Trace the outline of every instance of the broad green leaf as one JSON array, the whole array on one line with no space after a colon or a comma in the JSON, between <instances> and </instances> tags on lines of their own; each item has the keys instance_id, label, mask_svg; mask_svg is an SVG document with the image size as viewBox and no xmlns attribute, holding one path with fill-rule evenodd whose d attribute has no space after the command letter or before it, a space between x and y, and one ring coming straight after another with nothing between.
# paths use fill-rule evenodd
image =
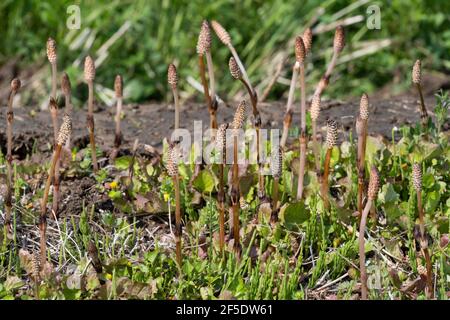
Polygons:
<instances>
[{"instance_id":1,"label":"broad green leaf","mask_svg":"<svg viewBox=\"0 0 450 320\"><path fill-rule=\"evenodd\" d=\"M193 182L194 187L203 193L210 193L213 191L215 184L214 178L210 172L206 170L202 170Z\"/></svg>"},{"instance_id":2,"label":"broad green leaf","mask_svg":"<svg viewBox=\"0 0 450 320\"><path fill-rule=\"evenodd\" d=\"M292 230L297 230L299 225L308 220L310 214L303 201L299 202L296 202L283 205L283 206L280 210L279 216L281 221L287 229Z\"/></svg>"},{"instance_id":3,"label":"broad green leaf","mask_svg":"<svg viewBox=\"0 0 450 320\"><path fill-rule=\"evenodd\" d=\"M129 168L132 157L130 156L124 156L117 158L115 161L115 165L118 170L125 170Z\"/></svg>"}]
</instances>

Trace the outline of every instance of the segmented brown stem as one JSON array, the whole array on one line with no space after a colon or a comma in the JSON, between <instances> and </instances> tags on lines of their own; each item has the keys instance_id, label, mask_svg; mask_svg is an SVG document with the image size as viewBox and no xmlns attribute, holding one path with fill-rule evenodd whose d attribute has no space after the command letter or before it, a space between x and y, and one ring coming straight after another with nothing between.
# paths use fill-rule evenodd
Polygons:
<instances>
[{"instance_id":1,"label":"segmented brown stem","mask_svg":"<svg viewBox=\"0 0 450 320\"><path fill-rule=\"evenodd\" d=\"M56 61L52 63L51 62L52 78L52 82L51 97L56 100L57 82L57 66Z\"/></svg>"},{"instance_id":2,"label":"segmented brown stem","mask_svg":"<svg viewBox=\"0 0 450 320\"><path fill-rule=\"evenodd\" d=\"M55 151L54 151L52 160L48 176L46 182L43 197L41 203L41 209L39 226L40 232L40 246L41 262L41 266L44 266L46 261L46 234L47 204L50 187L52 183L54 177L56 165L60 156L62 147L60 144L56 144Z\"/></svg>"},{"instance_id":3,"label":"segmented brown stem","mask_svg":"<svg viewBox=\"0 0 450 320\"><path fill-rule=\"evenodd\" d=\"M182 263L182 256L181 239L182 235L181 216L180 190L179 181L179 177L177 173L176 175L172 176L173 181L175 189L175 200L176 204L175 221L175 231L176 253L176 259L179 266L181 267Z\"/></svg>"},{"instance_id":4,"label":"segmented brown stem","mask_svg":"<svg viewBox=\"0 0 450 320\"><path fill-rule=\"evenodd\" d=\"M273 182L272 204L272 211L270 219L270 221L273 225L274 224L278 221L278 209L277 207L278 203L279 183L279 177L277 176L275 176Z\"/></svg>"},{"instance_id":5,"label":"segmented brown stem","mask_svg":"<svg viewBox=\"0 0 450 320\"><path fill-rule=\"evenodd\" d=\"M302 199L303 195L304 176L306 161L306 148L307 140L306 136L304 132L302 132L299 139L300 145L300 154L299 173L297 189L297 200L298 200Z\"/></svg>"},{"instance_id":6,"label":"segmented brown stem","mask_svg":"<svg viewBox=\"0 0 450 320\"><path fill-rule=\"evenodd\" d=\"M427 273L427 287L426 294L428 299L432 299L434 295L433 293L432 272L432 267L430 254L428 248L428 241L425 235L425 231L424 212L422 202L422 194L421 190L417 190L417 203L419 214L419 224L421 236L421 244L420 242L421 249L425 258L426 267Z\"/></svg>"},{"instance_id":7,"label":"segmented brown stem","mask_svg":"<svg viewBox=\"0 0 450 320\"><path fill-rule=\"evenodd\" d=\"M7 228L8 234L11 230L12 202L13 189L12 172L12 159L13 161L12 152L12 129L14 117L13 108L13 104L15 93L15 91L11 90L8 101L7 122L7 157L6 161L7 171L7 189L5 197L5 227Z\"/></svg>"},{"instance_id":8,"label":"segmented brown stem","mask_svg":"<svg viewBox=\"0 0 450 320\"><path fill-rule=\"evenodd\" d=\"M93 81L88 81L89 96L88 97L88 111L87 124L89 131L90 137L91 153L93 168L94 173L98 172L98 167L96 151L95 134L95 123L94 119L93 110L94 90Z\"/></svg>"},{"instance_id":9,"label":"segmented brown stem","mask_svg":"<svg viewBox=\"0 0 450 320\"><path fill-rule=\"evenodd\" d=\"M317 122L314 120L312 120L312 133L313 149L315 162L316 174L319 178L320 174L320 147L319 143L317 139Z\"/></svg>"},{"instance_id":10,"label":"segmented brown stem","mask_svg":"<svg viewBox=\"0 0 450 320\"><path fill-rule=\"evenodd\" d=\"M209 88L208 83L206 77L206 73L204 60L203 55L199 55L198 58L201 80L203 87L204 94L210 116L210 128L217 128L216 107L216 103L215 96L211 97L209 92Z\"/></svg>"},{"instance_id":11,"label":"segmented brown stem","mask_svg":"<svg viewBox=\"0 0 450 320\"><path fill-rule=\"evenodd\" d=\"M225 202L224 181L224 163L220 163L219 166L219 190L218 194L219 212L219 246L221 251L223 252L224 248L225 240Z\"/></svg>"},{"instance_id":12,"label":"segmented brown stem","mask_svg":"<svg viewBox=\"0 0 450 320\"><path fill-rule=\"evenodd\" d=\"M327 148L324 165L324 170L322 180L322 197L324 201L325 207L329 207L328 195L329 189L329 185L328 181L330 162L331 158L332 148Z\"/></svg>"},{"instance_id":13,"label":"segmented brown stem","mask_svg":"<svg viewBox=\"0 0 450 320\"><path fill-rule=\"evenodd\" d=\"M429 118L427 110L425 104L423 95L422 88L420 83L417 83L416 86L419 94L420 100L420 114L422 126L426 126L426 125L428 122L428 118Z\"/></svg>"},{"instance_id":14,"label":"segmented brown stem","mask_svg":"<svg viewBox=\"0 0 450 320\"><path fill-rule=\"evenodd\" d=\"M239 188L238 165L238 137L234 135L233 150L233 161L232 182L231 199L233 215L233 227L234 249L236 254L240 255L240 245L239 232L240 228L239 221Z\"/></svg>"},{"instance_id":15,"label":"segmented brown stem","mask_svg":"<svg viewBox=\"0 0 450 320\"><path fill-rule=\"evenodd\" d=\"M295 92L295 87L296 85L300 67L298 63L296 63L293 68L292 76L290 85L288 98L286 106L286 110L284 118L283 127L282 137L281 138L280 145L283 149L285 147L288 135L289 128L292 121L293 108L293 104Z\"/></svg>"},{"instance_id":16,"label":"segmented brown stem","mask_svg":"<svg viewBox=\"0 0 450 320\"><path fill-rule=\"evenodd\" d=\"M365 239L364 234L366 226L367 221L367 217L374 201L369 198L367 202L363 212L362 212L360 225L359 232L359 256L360 264L361 286L361 300L367 300L368 296L367 277L367 272L365 264Z\"/></svg>"}]
</instances>

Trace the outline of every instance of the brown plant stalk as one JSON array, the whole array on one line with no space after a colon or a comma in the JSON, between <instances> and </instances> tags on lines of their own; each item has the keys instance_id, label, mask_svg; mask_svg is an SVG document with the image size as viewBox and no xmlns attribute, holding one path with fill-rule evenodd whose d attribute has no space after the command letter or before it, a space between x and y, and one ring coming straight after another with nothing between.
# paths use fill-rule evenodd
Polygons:
<instances>
[{"instance_id":1,"label":"brown plant stalk","mask_svg":"<svg viewBox=\"0 0 450 320\"><path fill-rule=\"evenodd\" d=\"M412 172L412 179L413 185L416 191L417 197L417 204L419 215L420 241L420 247L425 258L426 267L427 275L427 281L426 294L428 299L432 299L434 295L433 293L432 272L432 267L430 254L428 248L428 241L425 232L424 212L422 204L422 170L420 164L414 162Z\"/></svg>"},{"instance_id":2,"label":"brown plant stalk","mask_svg":"<svg viewBox=\"0 0 450 320\"><path fill-rule=\"evenodd\" d=\"M332 58L323 77L321 79L316 87L314 95L322 96L323 91L325 90L329 83L330 78L333 71L336 65L339 54L341 53L345 45L345 35L344 30L342 26L338 26L336 29L334 38L333 47L333 53Z\"/></svg>"},{"instance_id":3,"label":"brown plant stalk","mask_svg":"<svg viewBox=\"0 0 450 320\"><path fill-rule=\"evenodd\" d=\"M232 177L231 200L233 216L233 229L234 249L235 253L239 256L241 251L239 235L240 228L239 219L239 205L240 207L239 198L240 193L239 188L239 178L238 155L238 140L239 130L242 129L245 117L246 107L246 102L244 99L238 106L236 111L234 117L232 124L233 150L233 158Z\"/></svg>"},{"instance_id":4,"label":"brown plant stalk","mask_svg":"<svg viewBox=\"0 0 450 320\"><path fill-rule=\"evenodd\" d=\"M271 225L275 224L278 220L278 204L279 182L282 171L282 160L283 155L281 147L279 147L278 150L272 150L271 168L271 172L274 180L273 181L272 205L272 211L270 219Z\"/></svg>"},{"instance_id":5,"label":"brown plant stalk","mask_svg":"<svg viewBox=\"0 0 450 320\"><path fill-rule=\"evenodd\" d=\"M7 182L6 180L7 188L5 198L5 226L7 230L7 234L10 235L12 230L12 223L11 219L12 213L12 206L13 184L12 163L13 159L12 154L12 147L13 131L12 127L13 125L14 115L13 108L14 98L21 86L21 83L19 79L15 78L11 82L10 92L8 102L8 106L6 119L7 129L7 153L6 157L7 177Z\"/></svg>"},{"instance_id":6,"label":"brown plant stalk","mask_svg":"<svg viewBox=\"0 0 450 320\"><path fill-rule=\"evenodd\" d=\"M327 130L326 145L327 149L325 159L321 191L323 200L326 208L330 207L329 206L328 194L329 192L329 185L328 180L331 155L333 148L336 144L337 136L337 123L333 120L329 119L327 122Z\"/></svg>"},{"instance_id":7,"label":"brown plant stalk","mask_svg":"<svg viewBox=\"0 0 450 320\"><path fill-rule=\"evenodd\" d=\"M313 149L315 164L315 168L317 177L321 177L320 157L321 159L320 151L320 147L319 142L317 138L317 121L319 117L320 113L320 106L321 100L320 95L315 95L312 99L310 111L312 126L312 133Z\"/></svg>"},{"instance_id":8,"label":"brown plant stalk","mask_svg":"<svg viewBox=\"0 0 450 320\"><path fill-rule=\"evenodd\" d=\"M365 157L367 140L368 122L369 112L368 110L369 102L367 94L363 94L361 98L360 105L360 113L356 121L356 131L358 139L357 161L358 179L358 210L359 216L360 218L362 213L363 207L363 201L365 173Z\"/></svg>"},{"instance_id":9,"label":"brown plant stalk","mask_svg":"<svg viewBox=\"0 0 450 320\"><path fill-rule=\"evenodd\" d=\"M94 97L94 82L96 70L94 60L88 55L85 60L84 67L84 78L88 85L89 94L88 99L88 105L87 126L89 130L90 137L91 153L94 174L98 171L98 167L96 151L95 134L95 123L93 111L94 105L93 107Z\"/></svg>"},{"instance_id":10,"label":"brown plant stalk","mask_svg":"<svg viewBox=\"0 0 450 320\"><path fill-rule=\"evenodd\" d=\"M115 126L115 130L114 147L111 153L110 158L113 162L117 155L122 141L121 124L121 118L123 102L123 83L121 75L116 75L114 86L115 93L116 99L116 105Z\"/></svg>"},{"instance_id":11,"label":"brown plant stalk","mask_svg":"<svg viewBox=\"0 0 450 320\"><path fill-rule=\"evenodd\" d=\"M169 146L168 153L167 170L173 181L175 192L175 202L176 206L175 217L175 232L176 254L176 260L179 267L181 268L182 264L182 248L181 239L182 235L181 214L180 190L179 181L178 161L176 147L173 143Z\"/></svg>"},{"instance_id":12,"label":"brown plant stalk","mask_svg":"<svg viewBox=\"0 0 450 320\"><path fill-rule=\"evenodd\" d=\"M41 203L41 210L39 222L40 236L40 246L41 262L41 266L44 266L46 261L46 229L47 225L46 221L47 217L47 204L50 187L55 174L56 165L60 156L62 147L66 142L68 138L71 134L72 126L71 118L67 115L64 115L62 124L56 142L55 148L52 159L51 164L46 182L42 200Z\"/></svg>"},{"instance_id":13,"label":"brown plant stalk","mask_svg":"<svg viewBox=\"0 0 450 320\"><path fill-rule=\"evenodd\" d=\"M298 61L300 66L299 71L300 80L301 98L301 130L299 139L300 147L300 154L299 173L297 189L297 200L302 199L303 193L304 176L306 161L306 148L307 144L306 125L306 101L305 78L305 72L304 63L306 56L306 49L302 37L296 37L295 48L296 60Z\"/></svg>"},{"instance_id":14,"label":"brown plant stalk","mask_svg":"<svg viewBox=\"0 0 450 320\"><path fill-rule=\"evenodd\" d=\"M421 61L417 59L413 67L412 74L412 81L414 85L415 83L420 99L420 114L422 126L426 126L428 122L428 118L429 118L426 106L425 105L422 89L421 80Z\"/></svg>"},{"instance_id":15,"label":"brown plant stalk","mask_svg":"<svg viewBox=\"0 0 450 320\"><path fill-rule=\"evenodd\" d=\"M175 108L175 112L174 129L178 129L179 127L180 120L179 115L180 111L179 96L177 87L178 81L178 77L177 70L174 64L170 63L168 69L168 75L167 80L172 90L174 101Z\"/></svg>"},{"instance_id":16,"label":"brown plant stalk","mask_svg":"<svg viewBox=\"0 0 450 320\"><path fill-rule=\"evenodd\" d=\"M61 83L61 87L65 100L65 113L69 115L70 117L72 114L73 108L71 100L72 93L71 92L71 83L67 73L64 72L62 76ZM66 148L66 150L69 154L70 156L71 144L71 138L70 136L67 140L65 148Z\"/></svg>"},{"instance_id":17,"label":"brown plant stalk","mask_svg":"<svg viewBox=\"0 0 450 320\"><path fill-rule=\"evenodd\" d=\"M241 70L243 78L250 88L252 88L252 92L251 96L256 96L256 93L254 91L248 76L245 68L237 52L232 44L231 37L224 27L221 24L214 20L212 20L211 25L216 34L221 42L228 47L240 70Z\"/></svg>"},{"instance_id":18,"label":"brown plant stalk","mask_svg":"<svg viewBox=\"0 0 450 320\"><path fill-rule=\"evenodd\" d=\"M359 232L359 255L360 265L361 287L361 300L367 300L368 296L367 277L367 273L365 263L365 239L364 234L366 226L367 218L373 204L376 199L379 189L380 185L380 180L378 171L376 167L372 166L370 173L369 185L368 190L368 199L361 217Z\"/></svg>"},{"instance_id":19,"label":"brown plant stalk","mask_svg":"<svg viewBox=\"0 0 450 320\"><path fill-rule=\"evenodd\" d=\"M224 168L226 161L226 131L228 127L228 124L223 124L219 126L216 137L216 148L218 152L220 158L219 167L219 189L218 193L219 215L219 247L222 253L223 252L225 241L225 202L224 179Z\"/></svg>"},{"instance_id":20,"label":"brown plant stalk","mask_svg":"<svg viewBox=\"0 0 450 320\"><path fill-rule=\"evenodd\" d=\"M250 97L251 102L252 106L252 111L254 118L254 125L256 132L256 144L257 148L256 152L257 158L257 162L259 167L258 172L258 195L259 199L263 199L265 196L264 183L263 166L260 155L261 153L260 149L261 133L261 117L259 111L257 107L257 97L255 92L250 83L244 79L242 71L234 58L230 57L229 63L229 67L231 75L237 80L241 81L247 90Z\"/></svg>"},{"instance_id":21,"label":"brown plant stalk","mask_svg":"<svg viewBox=\"0 0 450 320\"><path fill-rule=\"evenodd\" d=\"M304 32L302 37L296 37L295 46L295 53L296 61L293 67L292 75L286 107L286 110L283 123L283 130L280 145L284 149L286 144L289 130L289 128L292 122L293 110L293 104L295 92L295 87L301 70L301 62L298 60L304 60L310 53L312 45L312 32L310 28L307 28ZM302 39L302 43L300 43L300 39ZM303 44L303 47L300 46Z\"/></svg>"},{"instance_id":22,"label":"brown plant stalk","mask_svg":"<svg viewBox=\"0 0 450 320\"><path fill-rule=\"evenodd\" d=\"M197 46L197 50L198 58L201 80L203 87L205 99L207 104L210 115L210 128L215 129L217 128L217 120L216 116L217 108L217 103L215 91L215 83L212 59L211 54L211 34L209 24L205 19L202 23L201 30L198 39ZM206 71L204 59L205 55L207 61L208 75L210 80L211 88L211 92L209 91L209 87L208 82L206 78Z\"/></svg>"}]
</instances>

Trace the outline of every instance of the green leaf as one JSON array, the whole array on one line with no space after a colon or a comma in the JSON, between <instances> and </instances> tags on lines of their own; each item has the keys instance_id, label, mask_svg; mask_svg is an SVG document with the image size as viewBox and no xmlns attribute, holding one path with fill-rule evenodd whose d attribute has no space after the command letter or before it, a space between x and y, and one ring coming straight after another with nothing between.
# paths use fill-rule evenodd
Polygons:
<instances>
[{"instance_id":1,"label":"green leaf","mask_svg":"<svg viewBox=\"0 0 450 320\"><path fill-rule=\"evenodd\" d=\"M4 284L6 290L9 291L13 291L25 285L25 282L21 279L16 276L8 276Z\"/></svg>"},{"instance_id":2,"label":"green leaf","mask_svg":"<svg viewBox=\"0 0 450 320\"><path fill-rule=\"evenodd\" d=\"M132 157L130 156L124 156L117 158L115 161L115 165L118 170L125 170L129 168Z\"/></svg>"},{"instance_id":3,"label":"green leaf","mask_svg":"<svg viewBox=\"0 0 450 320\"><path fill-rule=\"evenodd\" d=\"M287 229L292 230L297 230L299 225L308 220L310 214L305 205L303 201L298 202L286 204L281 208L279 216L281 221Z\"/></svg>"},{"instance_id":4,"label":"green leaf","mask_svg":"<svg viewBox=\"0 0 450 320\"><path fill-rule=\"evenodd\" d=\"M193 182L194 187L203 193L210 193L213 191L215 184L214 178L210 172L206 170L202 170Z\"/></svg>"},{"instance_id":5,"label":"green leaf","mask_svg":"<svg viewBox=\"0 0 450 320\"><path fill-rule=\"evenodd\" d=\"M399 199L399 195L395 190L392 184L388 183L382 187L381 197L380 195L380 197L385 204L396 203Z\"/></svg>"}]
</instances>

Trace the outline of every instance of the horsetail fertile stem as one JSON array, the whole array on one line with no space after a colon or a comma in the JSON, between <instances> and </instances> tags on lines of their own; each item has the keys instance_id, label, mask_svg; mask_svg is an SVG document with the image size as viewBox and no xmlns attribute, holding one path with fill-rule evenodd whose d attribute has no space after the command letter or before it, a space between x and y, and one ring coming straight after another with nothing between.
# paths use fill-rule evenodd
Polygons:
<instances>
[{"instance_id":1,"label":"horsetail fertile stem","mask_svg":"<svg viewBox=\"0 0 450 320\"><path fill-rule=\"evenodd\" d=\"M46 182L43 197L41 203L41 210L39 223L40 235L40 244L41 262L41 266L44 266L46 259L46 235L47 203L50 187L55 173L56 165L60 156L62 147L66 142L68 138L71 134L72 126L71 118L66 114L63 118L63 122L59 131L58 137L56 143L48 176Z\"/></svg>"},{"instance_id":2,"label":"horsetail fertile stem","mask_svg":"<svg viewBox=\"0 0 450 320\"><path fill-rule=\"evenodd\" d=\"M334 38L333 47L333 55L331 60L324 75L319 82L316 88L314 95L319 95L321 96L323 92L328 85L331 75L336 65L337 59L339 55L342 51L345 45L345 35L344 30L342 26L338 26L336 29Z\"/></svg>"},{"instance_id":3,"label":"horsetail fertile stem","mask_svg":"<svg viewBox=\"0 0 450 320\"><path fill-rule=\"evenodd\" d=\"M328 183L329 169L330 165L331 155L333 148L336 144L337 136L337 123L333 120L329 119L327 122L327 127L326 146L327 148L325 160L324 167L322 183L322 197L324 201L326 207L328 208L329 204L328 197L329 187Z\"/></svg>"},{"instance_id":4,"label":"horsetail fertile stem","mask_svg":"<svg viewBox=\"0 0 450 320\"><path fill-rule=\"evenodd\" d=\"M316 173L317 177L320 177L320 173L321 169L320 164L320 147L319 143L317 139L317 121L319 117L320 113L320 107L321 99L320 95L315 95L312 99L311 105L310 112L312 123L312 131L313 149L315 164Z\"/></svg>"},{"instance_id":5,"label":"horsetail fertile stem","mask_svg":"<svg viewBox=\"0 0 450 320\"><path fill-rule=\"evenodd\" d=\"M94 173L96 173L98 169L97 157L96 155L95 132L95 124L93 112L94 88L94 81L96 72L94 60L89 56L85 57L84 70L84 78L88 85L89 92L88 103L88 107L87 124L89 131L90 137L91 153L93 168Z\"/></svg>"},{"instance_id":6,"label":"horsetail fertile stem","mask_svg":"<svg viewBox=\"0 0 450 320\"><path fill-rule=\"evenodd\" d=\"M216 120L217 102L215 92L215 84L213 68L212 59L210 50L211 46L211 33L210 28L208 23L205 19L202 24L197 44L197 51L199 62L199 66L201 79L203 87L205 97L210 115L210 128L217 129L217 118ZM209 86L206 77L204 58L205 54L207 60L208 68L208 72L211 85L211 92L209 92Z\"/></svg>"},{"instance_id":7,"label":"horsetail fertile stem","mask_svg":"<svg viewBox=\"0 0 450 320\"><path fill-rule=\"evenodd\" d=\"M356 131L358 139L357 161L358 179L358 209L359 217L361 217L363 206L364 181L365 177L365 155L367 139L367 129L369 113L369 100L367 94L364 93L361 98L360 103L360 113L356 121Z\"/></svg>"},{"instance_id":8,"label":"horsetail fertile stem","mask_svg":"<svg viewBox=\"0 0 450 320\"><path fill-rule=\"evenodd\" d=\"M432 270L431 259L430 254L428 250L428 240L425 234L424 212L422 204L422 172L420 164L414 162L412 170L412 179L413 185L416 191L417 197L417 203L419 215L420 241L420 246L422 251L425 258L427 274L427 287L426 294L429 299L432 299L434 295L433 293L432 274Z\"/></svg>"},{"instance_id":9,"label":"horsetail fertile stem","mask_svg":"<svg viewBox=\"0 0 450 320\"><path fill-rule=\"evenodd\" d=\"M182 235L181 216L180 190L179 181L178 163L176 146L172 143L169 147L168 152L167 169L168 173L172 178L174 186L175 192L176 211L175 214L175 232L176 254L176 260L180 269L182 265L182 254L181 239Z\"/></svg>"},{"instance_id":10,"label":"horsetail fertile stem","mask_svg":"<svg viewBox=\"0 0 450 320\"><path fill-rule=\"evenodd\" d=\"M304 176L306 160L306 147L307 143L306 128L306 96L305 83L304 66L304 62L306 55L306 50L303 41L302 37L297 37L295 44L295 51L296 59L299 63L300 67L300 78L301 100L301 131L299 139L300 145L300 152L299 175L297 189L297 200L301 199L303 195L303 188Z\"/></svg>"},{"instance_id":11,"label":"horsetail fertile stem","mask_svg":"<svg viewBox=\"0 0 450 320\"><path fill-rule=\"evenodd\" d=\"M287 141L289 129L292 121L293 111L293 104L296 86L298 77L301 71L301 64L302 64L299 60L303 55L303 61L310 51L312 44L312 34L311 29L307 28L303 35L303 48L301 48L299 37L296 38L295 47L295 53L296 61L293 67L292 76L290 85L288 98L286 106L286 110L283 123L283 130L280 145L284 149ZM303 49L303 54L299 51ZM303 100L303 93L302 98Z\"/></svg>"},{"instance_id":12,"label":"horsetail fertile stem","mask_svg":"<svg viewBox=\"0 0 450 320\"><path fill-rule=\"evenodd\" d=\"M57 58L56 41L52 38L48 38L47 43L47 57L51 65L52 75L52 80L51 97L56 100L57 82Z\"/></svg>"},{"instance_id":13,"label":"horsetail fertile stem","mask_svg":"<svg viewBox=\"0 0 450 320\"><path fill-rule=\"evenodd\" d=\"M61 83L61 87L65 100L65 113L71 116L73 108L71 100L71 83L67 73L64 72L62 76ZM70 154L71 146L71 137L69 137L66 142L66 146L65 146L69 154Z\"/></svg>"},{"instance_id":14,"label":"horsetail fertile stem","mask_svg":"<svg viewBox=\"0 0 450 320\"><path fill-rule=\"evenodd\" d=\"M257 108L257 97L255 92L250 83L247 82L243 77L242 71L234 58L230 57L229 63L229 67L232 77L242 82L246 88L250 97L252 105L252 111L254 118L254 126L256 130L257 161L259 166L258 173L258 195L259 199L263 199L265 197L264 186L264 177L262 173L263 169L262 163L260 161L260 143L261 139L260 135L261 123L261 117L258 109Z\"/></svg>"},{"instance_id":15,"label":"horsetail fertile stem","mask_svg":"<svg viewBox=\"0 0 450 320\"><path fill-rule=\"evenodd\" d=\"M60 173L59 175L60 167L60 158L58 158L55 167L55 173L53 179L53 200L52 209L56 217L58 214L58 209L59 191L59 187ZM50 97L50 104L49 102L51 116L52 118L54 133L54 137L55 145L58 138L58 119L57 121L58 106L56 100L52 97Z\"/></svg>"},{"instance_id":16,"label":"horsetail fertile stem","mask_svg":"<svg viewBox=\"0 0 450 320\"><path fill-rule=\"evenodd\" d=\"M288 136L290 126L292 122L293 110L293 104L295 92L295 88L296 86L300 68L300 65L298 61L296 61L293 68L291 81L290 85L288 98L286 106L286 111L284 117L283 126L283 130L281 139L280 144L283 149L286 144Z\"/></svg>"},{"instance_id":17,"label":"horsetail fertile stem","mask_svg":"<svg viewBox=\"0 0 450 320\"><path fill-rule=\"evenodd\" d=\"M47 57L51 65L52 83L49 108L50 108L51 115L54 132L54 141L55 145L58 134L58 128L59 128L57 115L58 111L58 107L56 102L57 80L57 54L56 41L52 38L48 38L47 43ZM59 175L60 161L58 158L57 161L55 171L54 183L53 181L54 186L53 209L56 216L58 209L57 211L59 192Z\"/></svg>"},{"instance_id":18,"label":"horsetail fertile stem","mask_svg":"<svg viewBox=\"0 0 450 320\"><path fill-rule=\"evenodd\" d=\"M216 137L216 149L220 158L219 165L219 189L218 193L219 213L219 246L221 251L223 251L225 242L225 202L224 179L224 166L226 162L226 131L228 127L228 124L223 124L219 126Z\"/></svg>"},{"instance_id":19,"label":"horsetail fertile stem","mask_svg":"<svg viewBox=\"0 0 450 320\"><path fill-rule=\"evenodd\" d=\"M212 19L211 24L211 25L219 39L222 43L228 47L231 53L239 67L242 73L243 78L250 88L252 88L252 96L256 96L256 94L253 90L253 88L250 81L245 68L238 55L237 52L232 44L230 35L229 34L222 25L216 21Z\"/></svg>"},{"instance_id":20,"label":"horsetail fertile stem","mask_svg":"<svg viewBox=\"0 0 450 320\"><path fill-rule=\"evenodd\" d=\"M7 234L10 235L12 224L11 226L12 202L13 189L12 172L12 140L13 138L12 129L14 117L13 108L14 98L21 86L21 83L19 79L15 78L11 82L10 92L8 102L8 107L6 119L7 125L7 154L6 158L7 174L7 188L4 203L5 201L5 226L7 229Z\"/></svg>"},{"instance_id":21,"label":"horsetail fertile stem","mask_svg":"<svg viewBox=\"0 0 450 320\"><path fill-rule=\"evenodd\" d=\"M365 263L365 241L364 234L366 226L367 217L373 204L376 199L379 190L380 184L380 180L378 171L376 167L372 166L370 173L369 185L368 190L368 200L365 207L361 217L359 232L359 253L360 265L361 287L361 300L367 300L368 296L367 277L367 273Z\"/></svg>"},{"instance_id":22,"label":"horsetail fertile stem","mask_svg":"<svg viewBox=\"0 0 450 320\"><path fill-rule=\"evenodd\" d=\"M121 119L123 100L123 83L121 75L116 75L114 83L114 88L116 99L115 130L114 147L111 153L110 158L113 162L118 153L118 151L122 141L121 126Z\"/></svg>"},{"instance_id":23,"label":"horsetail fertile stem","mask_svg":"<svg viewBox=\"0 0 450 320\"><path fill-rule=\"evenodd\" d=\"M244 121L245 117L246 107L246 102L244 99L238 106L236 111L234 117L232 124L233 134L233 158L232 179L231 200L233 215L233 227L234 249L236 254L240 256L240 244L239 233L240 229L239 220L239 197L240 193L239 189L239 185L238 152L238 139L239 131L243 126Z\"/></svg>"},{"instance_id":24,"label":"horsetail fertile stem","mask_svg":"<svg viewBox=\"0 0 450 320\"><path fill-rule=\"evenodd\" d=\"M174 64L170 63L168 69L168 75L167 79L168 83L171 87L174 99L175 111L175 119L174 126L175 130L179 128L179 121L180 123L179 117L180 107L179 102L179 98L177 86L178 82L178 77L177 70Z\"/></svg>"},{"instance_id":25,"label":"horsetail fertile stem","mask_svg":"<svg viewBox=\"0 0 450 320\"><path fill-rule=\"evenodd\" d=\"M282 170L282 162L283 156L281 147L278 147L278 149L272 151L271 168L271 172L274 179L273 183L272 204L272 211L270 221L274 225L278 220L278 200L279 184L279 180L281 176Z\"/></svg>"},{"instance_id":26,"label":"horsetail fertile stem","mask_svg":"<svg viewBox=\"0 0 450 320\"><path fill-rule=\"evenodd\" d=\"M417 59L413 67L412 74L412 81L416 86L419 94L420 100L420 114L422 125L422 126L426 126L429 117L427 111L424 100L421 83L421 61Z\"/></svg>"}]
</instances>

